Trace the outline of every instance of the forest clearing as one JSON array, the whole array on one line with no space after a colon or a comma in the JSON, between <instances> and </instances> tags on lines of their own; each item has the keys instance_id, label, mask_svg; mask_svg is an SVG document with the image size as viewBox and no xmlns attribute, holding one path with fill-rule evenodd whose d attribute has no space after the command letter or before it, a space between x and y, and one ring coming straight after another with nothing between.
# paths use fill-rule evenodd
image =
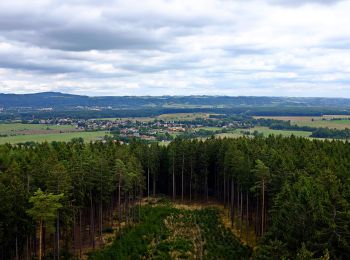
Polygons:
<instances>
[{"instance_id":1,"label":"forest clearing","mask_svg":"<svg viewBox=\"0 0 350 260\"><path fill-rule=\"evenodd\" d=\"M231 227L224 224L223 220L225 212L220 204L216 203L181 203L180 201L172 202L168 199L146 198L143 201L140 211L140 222L133 225L121 228L116 227L115 232L116 240L98 252L90 255L89 259L200 259L248 259L251 254L251 249L241 243L232 231Z\"/></svg>"}]
</instances>

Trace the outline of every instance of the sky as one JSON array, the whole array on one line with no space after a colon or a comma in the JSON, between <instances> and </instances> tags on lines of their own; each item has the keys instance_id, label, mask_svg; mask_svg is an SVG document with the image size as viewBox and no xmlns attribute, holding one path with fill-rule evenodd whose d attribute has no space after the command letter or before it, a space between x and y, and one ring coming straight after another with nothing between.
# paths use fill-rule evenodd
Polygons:
<instances>
[{"instance_id":1,"label":"sky","mask_svg":"<svg viewBox=\"0 0 350 260\"><path fill-rule=\"evenodd\" d=\"M0 93L31 93L51 91L94 96L153 95L215 95L244 96L291 96L350 97L350 0L163 0L8 0L0 2Z\"/></svg>"}]
</instances>

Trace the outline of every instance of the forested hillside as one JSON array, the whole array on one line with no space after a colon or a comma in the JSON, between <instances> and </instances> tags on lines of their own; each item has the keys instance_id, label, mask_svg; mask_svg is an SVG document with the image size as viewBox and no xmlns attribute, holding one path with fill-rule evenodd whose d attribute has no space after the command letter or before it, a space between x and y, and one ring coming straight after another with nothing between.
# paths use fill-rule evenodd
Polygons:
<instances>
[{"instance_id":1,"label":"forested hillside","mask_svg":"<svg viewBox=\"0 0 350 260\"><path fill-rule=\"evenodd\" d=\"M37 109L50 107L56 109L69 109L79 107L124 108L128 109L152 108L220 108L245 107L338 107L350 107L350 99L344 98L290 97L228 96L135 96L108 96L94 97L68 94L57 92L42 92L44 93L26 94L4 94L0 93L0 108L27 108Z\"/></svg>"},{"instance_id":2,"label":"forested hillside","mask_svg":"<svg viewBox=\"0 0 350 260\"><path fill-rule=\"evenodd\" d=\"M79 138L68 143L34 144L12 146L0 145L0 259L29 259L35 256L58 259L81 256L86 248L98 248L102 242L102 236L110 227L113 220L127 224L141 221L140 198L165 194L177 201L205 201L215 199L229 209L232 225L240 238L250 241L252 232L258 239L257 247L253 249L253 259L309 259L321 257L325 259L348 259L350 255L350 179L349 175L350 161L350 146L348 142L336 141L319 141L293 137L286 138L271 136L265 138L209 139L205 141L176 139L167 146L159 146L156 142L150 145L135 141L126 146L115 142L85 144Z\"/></svg>"},{"instance_id":3,"label":"forested hillside","mask_svg":"<svg viewBox=\"0 0 350 260\"><path fill-rule=\"evenodd\" d=\"M67 118L82 119L129 117L151 117L158 116L162 114L179 113L209 113L230 115L237 114L248 116L311 116L334 115L350 115L350 99L342 98L265 97L243 96L124 96L113 96L93 97L67 94L56 92L43 92L45 93L27 94L0 94L0 121Z\"/></svg>"}]
</instances>

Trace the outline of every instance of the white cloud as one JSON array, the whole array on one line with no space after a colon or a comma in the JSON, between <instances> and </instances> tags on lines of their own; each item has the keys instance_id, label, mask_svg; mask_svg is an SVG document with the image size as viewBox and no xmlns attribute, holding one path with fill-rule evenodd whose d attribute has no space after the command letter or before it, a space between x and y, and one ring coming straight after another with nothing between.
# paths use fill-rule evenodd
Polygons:
<instances>
[{"instance_id":1,"label":"white cloud","mask_svg":"<svg viewBox=\"0 0 350 260\"><path fill-rule=\"evenodd\" d=\"M192 94L324 96L350 96L350 15L350 1L333 1L311 0L300 1L284 0L246 1L212 0L130 0L126 1L88 0L53 1L37 0L28 2L23 0L0 1L0 92L14 92L18 93L48 91L60 91L72 93L94 95L149 95Z\"/></svg>"}]
</instances>

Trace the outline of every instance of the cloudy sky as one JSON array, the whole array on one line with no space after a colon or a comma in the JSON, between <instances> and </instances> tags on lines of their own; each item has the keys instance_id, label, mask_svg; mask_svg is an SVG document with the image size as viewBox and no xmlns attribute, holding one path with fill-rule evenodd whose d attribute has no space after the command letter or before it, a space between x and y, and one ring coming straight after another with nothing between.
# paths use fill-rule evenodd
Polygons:
<instances>
[{"instance_id":1,"label":"cloudy sky","mask_svg":"<svg viewBox=\"0 0 350 260\"><path fill-rule=\"evenodd\" d=\"M0 93L28 93L50 91L99 96L104 95L188 95L193 94L216 95L295 96L317 96L350 97L350 1L346 0L144 0L5 0L0 2Z\"/></svg>"}]
</instances>

